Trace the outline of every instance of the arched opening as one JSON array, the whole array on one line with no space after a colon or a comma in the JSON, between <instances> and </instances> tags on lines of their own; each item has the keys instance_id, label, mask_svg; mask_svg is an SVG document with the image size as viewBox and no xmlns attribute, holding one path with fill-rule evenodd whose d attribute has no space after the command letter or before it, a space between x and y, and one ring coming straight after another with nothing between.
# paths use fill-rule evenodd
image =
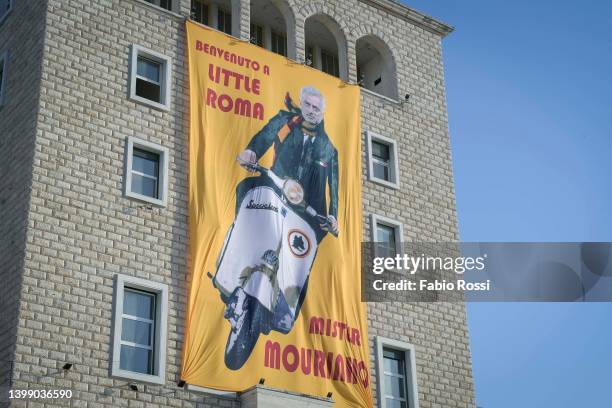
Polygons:
<instances>
[{"instance_id":1,"label":"arched opening","mask_svg":"<svg viewBox=\"0 0 612 408\"><path fill-rule=\"evenodd\" d=\"M357 72L357 76L360 86L381 95L394 99L398 99L397 80L395 62L390 49L381 39L373 35L369 35L359 39L356 44Z\"/></svg>"},{"instance_id":2,"label":"arched opening","mask_svg":"<svg viewBox=\"0 0 612 408\"><path fill-rule=\"evenodd\" d=\"M347 49L346 40L339 25L329 16L322 14L318 14L307 18L305 25L305 53L306 63L311 66L322 71L345 80L348 78L347 59Z\"/></svg>"},{"instance_id":3,"label":"arched opening","mask_svg":"<svg viewBox=\"0 0 612 408\"><path fill-rule=\"evenodd\" d=\"M290 57L295 59L295 21L292 11L286 2L282 0L251 0L250 7L251 16L250 19L250 41L254 44L272 51L278 54Z\"/></svg>"},{"instance_id":4,"label":"arched opening","mask_svg":"<svg viewBox=\"0 0 612 408\"><path fill-rule=\"evenodd\" d=\"M213 28L230 35L238 36L239 28L239 19L233 19L234 15L239 16L239 12L240 8L238 0L191 0L191 18L195 21Z\"/></svg>"}]
</instances>

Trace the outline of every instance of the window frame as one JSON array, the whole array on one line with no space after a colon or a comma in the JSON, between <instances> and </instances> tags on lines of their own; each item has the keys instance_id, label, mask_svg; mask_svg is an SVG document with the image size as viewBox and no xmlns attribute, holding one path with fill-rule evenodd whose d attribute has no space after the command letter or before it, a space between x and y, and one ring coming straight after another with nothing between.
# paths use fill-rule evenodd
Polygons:
<instances>
[{"instance_id":1,"label":"window frame","mask_svg":"<svg viewBox=\"0 0 612 408\"><path fill-rule=\"evenodd\" d=\"M168 308L168 288L166 284L120 274L116 274L113 295L112 338L111 377L134 380L159 385L165 384ZM123 319L123 301L126 288L155 294L155 331L153 357L155 374L144 374L121 369L120 365L122 325Z\"/></svg>"},{"instance_id":2,"label":"window frame","mask_svg":"<svg viewBox=\"0 0 612 408\"><path fill-rule=\"evenodd\" d=\"M6 91L8 72L8 64L9 52L5 51L0 53L0 63L2 70L2 80L0 84L0 107L4 106L5 100Z\"/></svg>"},{"instance_id":3,"label":"window frame","mask_svg":"<svg viewBox=\"0 0 612 408\"><path fill-rule=\"evenodd\" d=\"M157 156L157 174L153 175L150 175L133 169L133 163L132 168L130 174L132 178L135 175L139 176L146 179L154 180L155 184L155 194L159 200L160 194L160 173L159 169L161 162L160 155L156 153L151 152L147 150L143 150L142 148L134 147L132 151L132 164L133 162L133 158L137 156L136 151L147 153ZM138 157L143 158L142 156L138 155ZM149 197L148 194L144 196ZM132 186L130 183L130 189ZM134 194L139 194L138 192Z\"/></svg>"},{"instance_id":4,"label":"window frame","mask_svg":"<svg viewBox=\"0 0 612 408\"><path fill-rule=\"evenodd\" d=\"M174 12L177 4L181 0L169 0L170 2L170 8L166 8L161 5L162 0L142 0L145 2L152 6L153 6L165 11ZM156 3L160 3L161 4L156 4Z\"/></svg>"},{"instance_id":5,"label":"window frame","mask_svg":"<svg viewBox=\"0 0 612 408\"><path fill-rule=\"evenodd\" d=\"M210 22L210 9L209 4L205 3L204 0L191 0L190 19L200 24L204 25L209 26ZM200 21L196 18L197 16L196 14L195 3L198 3L202 9L202 10L206 10L205 13L206 21Z\"/></svg>"},{"instance_id":6,"label":"window frame","mask_svg":"<svg viewBox=\"0 0 612 408\"><path fill-rule=\"evenodd\" d=\"M287 35L282 35L284 34L272 30L271 33L271 37L270 50L278 55L284 56L287 57L288 51L288 39ZM279 52L277 52L281 50L274 50L274 46L279 44L275 44L275 37L279 39L282 39L283 43L284 53Z\"/></svg>"},{"instance_id":7,"label":"window frame","mask_svg":"<svg viewBox=\"0 0 612 408\"><path fill-rule=\"evenodd\" d=\"M129 86L129 99L141 104L147 105L160 110L169 111L171 104L172 60L172 58L165 55L136 44L131 45L129 75L130 79ZM161 81L160 88L160 103L143 97L136 94L136 84L138 76L137 71L139 57L145 58L161 65L160 70Z\"/></svg>"},{"instance_id":8,"label":"window frame","mask_svg":"<svg viewBox=\"0 0 612 408\"><path fill-rule=\"evenodd\" d=\"M374 177L381 178L376 176L376 166L380 166L385 169L386 176L381 179L389 182L394 178L392 166L392 156L391 152L393 147L385 143L382 143L377 140L372 140L372 165L374 172ZM386 158L381 158L376 155L373 148L374 143L386 150Z\"/></svg>"},{"instance_id":9,"label":"window frame","mask_svg":"<svg viewBox=\"0 0 612 408\"><path fill-rule=\"evenodd\" d=\"M399 156L397 142L393 139L384 136L371 131L367 131L368 169L368 180L381 185L395 189L400 189L400 181L398 159ZM372 145L374 141L389 146L390 161L389 170L391 181L378 178L374 174L374 163L373 150Z\"/></svg>"},{"instance_id":10,"label":"window frame","mask_svg":"<svg viewBox=\"0 0 612 408\"><path fill-rule=\"evenodd\" d=\"M14 7L14 0L9 0L8 5L9 3L9 7L8 9L4 14L0 16L0 24L2 24L6 19L13 9Z\"/></svg>"},{"instance_id":11,"label":"window frame","mask_svg":"<svg viewBox=\"0 0 612 408\"><path fill-rule=\"evenodd\" d=\"M374 245L378 242L377 239L377 226L380 224L390 227L394 229L395 236L396 250L396 254L403 255L404 252L402 243L404 234L403 227L402 223L393 219L389 218L376 214L371 214L371 238Z\"/></svg>"},{"instance_id":12,"label":"window frame","mask_svg":"<svg viewBox=\"0 0 612 408\"><path fill-rule=\"evenodd\" d=\"M128 137L126 142L125 161L125 173L124 178L125 180L124 193L126 197L149 203L163 207L167 207L168 189L168 175L169 151L166 147L140 139L133 137ZM132 171L133 162L134 148L150 152L159 155L158 194L158 198L146 196L132 191Z\"/></svg>"},{"instance_id":13,"label":"window frame","mask_svg":"<svg viewBox=\"0 0 612 408\"><path fill-rule=\"evenodd\" d=\"M233 34L233 21L234 17L232 12L233 10L228 11L227 10L219 6L217 8L217 25L216 29L224 34L232 36ZM221 24L223 24L223 28L227 29L226 24L227 16L229 16L229 33L224 29L222 29ZM222 18L219 18L223 16L223 22L221 22Z\"/></svg>"},{"instance_id":14,"label":"window frame","mask_svg":"<svg viewBox=\"0 0 612 408\"><path fill-rule=\"evenodd\" d=\"M406 394L406 399L408 408L419 408L417 379L416 366L416 349L414 345L406 342L387 338L380 336L376 336L376 365L378 404L380 408L387 408L385 393L384 368L384 357L383 352L384 348L390 348L404 353L405 378Z\"/></svg>"},{"instance_id":15,"label":"window frame","mask_svg":"<svg viewBox=\"0 0 612 408\"><path fill-rule=\"evenodd\" d=\"M335 77L340 79L340 62L339 53L334 54L333 52L328 51L324 49L321 49L321 71L327 74ZM325 71L323 66L330 62L329 59L331 59L332 67L334 72Z\"/></svg>"},{"instance_id":16,"label":"window frame","mask_svg":"<svg viewBox=\"0 0 612 408\"><path fill-rule=\"evenodd\" d=\"M150 319L140 317L128 314L123 310L121 315L119 318L121 319L122 329L124 320L129 320L143 323L150 324L149 334L151 341L151 345L147 345L123 340L121 335L118 339L119 343L119 347L123 346L127 346L141 349L150 350L152 354L153 365L154 367L156 359L154 355L156 347L155 339L156 329L156 318ZM154 310L156 311L158 307L158 303L157 294L133 288L131 287L124 287L124 296L126 291L135 292L133 293L139 292L144 294L153 296L153 300Z\"/></svg>"},{"instance_id":17,"label":"window frame","mask_svg":"<svg viewBox=\"0 0 612 408\"><path fill-rule=\"evenodd\" d=\"M264 27L255 23L250 22L250 38L249 40L250 44L263 48L265 48L265 34ZM258 38L260 33L262 38ZM258 42L258 40L259 39L262 41Z\"/></svg>"}]
</instances>

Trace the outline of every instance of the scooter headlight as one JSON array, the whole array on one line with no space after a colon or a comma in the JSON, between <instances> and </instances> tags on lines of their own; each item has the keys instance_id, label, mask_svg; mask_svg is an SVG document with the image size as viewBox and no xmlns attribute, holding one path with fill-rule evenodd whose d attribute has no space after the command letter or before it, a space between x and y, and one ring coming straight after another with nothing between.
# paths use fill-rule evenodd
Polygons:
<instances>
[{"instance_id":1,"label":"scooter headlight","mask_svg":"<svg viewBox=\"0 0 612 408\"><path fill-rule=\"evenodd\" d=\"M296 181L292 179L287 179L283 187L283 192L288 201L294 205L298 205L302 203L304 199L304 191L302 186Z\"/></svg>"}]
</instances>

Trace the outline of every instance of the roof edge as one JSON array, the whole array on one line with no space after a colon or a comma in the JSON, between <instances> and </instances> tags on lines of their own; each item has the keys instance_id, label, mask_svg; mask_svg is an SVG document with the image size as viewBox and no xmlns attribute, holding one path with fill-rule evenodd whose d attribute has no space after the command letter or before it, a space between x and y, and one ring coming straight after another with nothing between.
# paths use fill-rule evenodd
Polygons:
<instances>
[{"instance_id":1,"label":"roof edge","mask_svg":"<svg viewBox=\"0 0 612 408\"><path fill-rule=\"evenodd\" d=\"M428 16L400 3L396 0L358 0L360 1L382 10L386 11L433 33L439 35L443 38L454 31L454 27Z\"/></svg>"}]
</instances>

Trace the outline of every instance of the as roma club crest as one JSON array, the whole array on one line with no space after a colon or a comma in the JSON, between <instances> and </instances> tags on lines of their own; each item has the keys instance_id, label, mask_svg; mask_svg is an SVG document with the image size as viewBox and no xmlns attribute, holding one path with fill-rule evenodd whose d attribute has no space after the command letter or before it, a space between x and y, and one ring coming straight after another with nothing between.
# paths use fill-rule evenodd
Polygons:
<instances>
[{"instance_id":1,"label":"as roma club crest","mask_svg":"<svg viewBox=\"0 0 612 408\"><path fill-rule=\"evenodd\" d=\"M306 234L301 231L297 229L289 230L288 239L289 249L293 255L299 258L306 257L309 253L311 248L311 244L309 239Z\"/></svg>"}]
</instances>

